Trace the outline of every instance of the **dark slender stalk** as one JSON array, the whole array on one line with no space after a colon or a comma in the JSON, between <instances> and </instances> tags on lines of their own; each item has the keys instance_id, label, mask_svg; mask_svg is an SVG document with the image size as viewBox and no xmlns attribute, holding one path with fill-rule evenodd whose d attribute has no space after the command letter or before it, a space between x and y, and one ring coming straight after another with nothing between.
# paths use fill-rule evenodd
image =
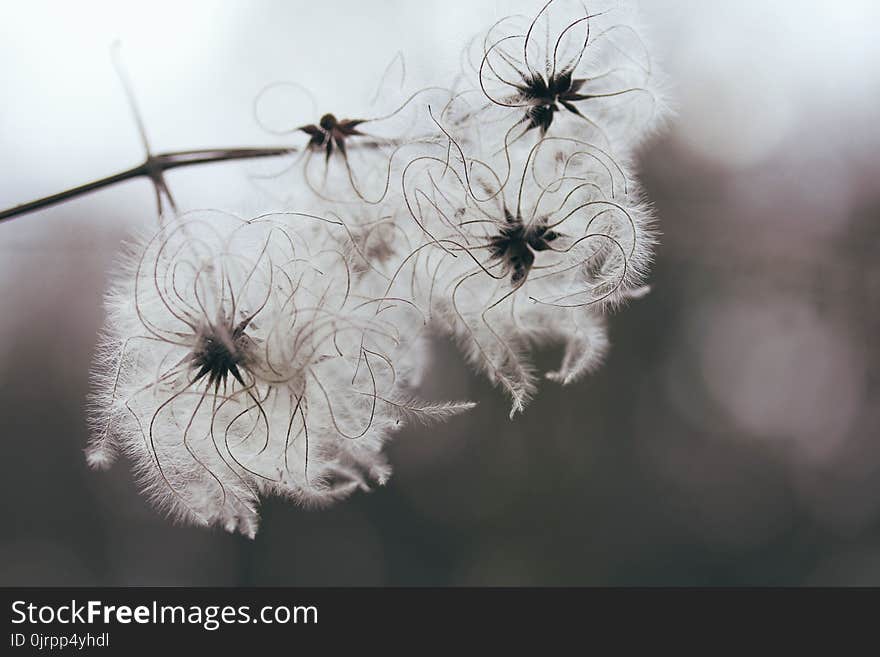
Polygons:
<instances>
[{"instance_id":1,"label":"dark slender stalk","mask_svg":"<svg viewBox=\"0 0 880 657\"><path fill-rule=\"evenodd\" d=\"M0 222L54 205L124 181L140 177L147 177L155 183L161 183L163 173L168 170L188 166L237 160L280 156L298 152L295 148L237 148L178 151L151 155L140 165L112 175L39 199L18 205L0 212Z\"/></svg>"}]
</instances>

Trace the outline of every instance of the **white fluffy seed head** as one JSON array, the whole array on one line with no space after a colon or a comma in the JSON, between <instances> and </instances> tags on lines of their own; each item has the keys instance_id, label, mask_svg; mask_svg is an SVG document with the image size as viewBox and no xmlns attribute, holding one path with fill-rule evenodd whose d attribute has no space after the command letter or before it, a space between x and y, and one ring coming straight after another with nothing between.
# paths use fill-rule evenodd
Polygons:
<instances>
[{"instance_id":1,"label":"white fluffy seed head","mask_svg":"<svg viewBox=\"0 0 880 657\"><path fill-rule=\"evenodd\" d=\"M465 59L464 77L472 86L457 96L446 112L452 120L477 125L483 141L498 150L505 144L528 147L544 135L577 137L618 153L632 150L661 127L668 112L664 77L657 67L636 7L631 2L601 1L585 5L575 0L551 0L528 15L505 16L471 40Z\"/></svg>"},{"instance_id":2,"label":"white fluffy seed head","mask_svg":"<svg viewBox=\"0 0 880 657\"><path fill-rule=\"evenodd\" d=\"M384 441L405 419L447 416L466 407L418 405L410 400L406 384L417 361L409 352L418 348L376 307L382 304L354 289L346 254L338 249L335 232L342 227L312 216L289 214L244 221L221 213L193 213L166 225L154 237L136 243L107 299L108 318L96 359L92 422L94 435L88 454L90 464L107 464L117 448L129 457L148 496L173 516L203 525L217 525L252 536L256 529L259 494L280 494L307 505L322 505L386 480L391 472L381 451Z\"/></svg>"},{"instance_id":3,"label":"white fluffy seed head","mask_svg":"<svg viewBox=\"0 0 880 657\"><path fill-rule=\"evenodd\" d=\"M521 411L535 390L536 375L528 359L532 346L550 339L568 345L564 366L549 378L567 384L594 368L608 347L602 315L627 299L644 284L655 241L650 210L640 199L640 192L627 160L615 157L589 143L575 138L546 137L526 151L506 151L493 157L471 156L462 144L451 140L452 156L439 149L410 162L401 181L409 221L397 224L407 233L405 243L412 247L393 273L387 294L408 296L459 342L470 360L511 396L514 412Z\"/></svg>"},{"instance_id":4,"label":"white fluffy seed head","mask_svg":"<svg viewBox=\"0 0 880 657\"><path fill-rule=\"evenodd\" d=\"M298 84L269 85L256 99L257 120L271 131L300 135L303 148L285 170L262 180L282 204L304 199L312 213L286 212L246 220L217 211L187 213L126 247L106 303L107 317L95 358L90 414L92 438L85 457L92 468L108 467L120 452L131 461L146 495L177 519L254 536L260 497L277 494L309 507L320 507L387 481L391 470L382 452L386 439L404 423L442 420L473 406L469 402L425 403L413 395L428 367L426 332L433 326L455 339L470 362L511 397L512 415L523 410L537 389L539 374L530 360L533 348L549 342L565 346L561 364L543 377L566 386L598 367L608 349L606 315L624 302L643 296L655 240L651 211L634 174L633 153L664 117L663 82L634 14L620 2L588 8L569 0L552 0L532 15L498 21L473 42L459 89L454 93L440 86L404 94L402 58L387 69L376 98L392 105L359 115L320 117ZM268 113L281 102L281 127L271 127Z\"/></svg>"}]
</instances>

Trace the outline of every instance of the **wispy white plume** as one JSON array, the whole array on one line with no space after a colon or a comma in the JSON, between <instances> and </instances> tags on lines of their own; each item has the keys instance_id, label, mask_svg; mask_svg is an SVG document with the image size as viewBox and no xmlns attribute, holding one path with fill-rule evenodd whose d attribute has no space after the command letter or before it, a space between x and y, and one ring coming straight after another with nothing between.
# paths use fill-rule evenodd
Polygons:
<instances>
[{"instance_id":1,"label":"wispy white plume","mask_svg":"<svg viewBox=\"0 0 880 657\"><path fill-rule=\"evenodd\" d=\"M316 217L292 213L242 220L217 212L199 212L166 224L156 235L133 245L124 259L122 275L107 297L108 318L95 369L94 436L88 452L90 464L107 465L119 449L133 461L144 489L155 502L176 517L201 524L214 524L252 536L256 530L258 494L273 492L306 504L323 504L387 479L390 470L381 452L383 442L403 420L444 418L468 405L435 406L414 404L406 382L413 377L406 369L419 360L400 356L411 348L403 331L375 312L376 303L355 291L346 254L336 248L335 233L343 227Z\"/></svg>"},{"instance_id":2,"label":"wispy white plume","mask_svg":"<svg viewBox=\"0 0 880 657\"><path fill-rule=\"evenodd\" d=\"M524 409L540 382L530 353L547 342L565 346L561 364L543 377L565 386L597 368L608 349L606 316L625 301L643 296L655 240L652 214L633 171L636 148L661 124L665 111L663 83L635 15L624 2L590 7L566 0L551 0L531 16L501 19L467 48L469 64L454 84L406 89L402 55L390 63L370 108L319 115L317 104L297 82L270 84L255 99L256 120L271 133L300 138L300 153L284 167L258 179L284 207L306 207L310 212L280 212L245 220L216 210L183 214L128 246L107 299L107 319L96 358L91 413L93 437L87 453L93 467L108 466L120 451L131 460L149 497L176 518L254 536L260 496L281 495L307 505L322 505L386 481L391 469L382 452L384 442L402 423L441 421L474 406L468 402L424 402L414 394L428 367L426 334L432 327L452 336L473 366L502 388L512 400L511 417Z\"/></svg>"}]
</instances>

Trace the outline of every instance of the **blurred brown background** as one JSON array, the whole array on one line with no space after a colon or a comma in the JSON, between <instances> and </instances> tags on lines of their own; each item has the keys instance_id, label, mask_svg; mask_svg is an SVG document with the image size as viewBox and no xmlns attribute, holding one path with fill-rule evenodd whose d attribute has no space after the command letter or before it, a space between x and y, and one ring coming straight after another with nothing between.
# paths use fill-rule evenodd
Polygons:
<instances>
[{"instance_id":1,"label":"blurred brown background","mask_svg":"<svg viewBox=\"0 0 880 657\"><path fill-rule=\"evenodd\" d=\"M599 584L880 585L880 393L877 380L880 277L880 132L880 50L874 35L880 11L870 2L685 2L643 2L658 59L671 77L678 113L668 132L643 152L641 171L647 193L656 205L663 236L652 278L653 292L612 318L612 354L599 373L568 389L545 385L524 415L510 423L505 398L469 372L451 345L440 340L424 395L478 399L477 410L432 430L406 429L390 446L395 473L388 487L318 513L275 500L267 501L256 541L167 523L139 496L124 462L105 474L88 471L81 453L87 438L83 412L91 354L102 318L101 299L121 239L155 220L150 186L137 181L0 225L0 511L0 584L437 585ZM447 80L466 36L509 11L538 8L523 2L324 2L319 5L280 1L261 3L76 3L6 3L0 11L0 94L0 206L5 207L133 165L141 155L130 117L109 62L108 45L119 36L156 150L269 143L250 119L250 101L265 83L281 79L300 80L329 108L366 95L396 50L404 50L413 80ZM247 166L225 165L171 173L169 181L183 207L249 208ZM539 364L550 367L560 355L548 348Z\"/></svg>"}]
</instances>

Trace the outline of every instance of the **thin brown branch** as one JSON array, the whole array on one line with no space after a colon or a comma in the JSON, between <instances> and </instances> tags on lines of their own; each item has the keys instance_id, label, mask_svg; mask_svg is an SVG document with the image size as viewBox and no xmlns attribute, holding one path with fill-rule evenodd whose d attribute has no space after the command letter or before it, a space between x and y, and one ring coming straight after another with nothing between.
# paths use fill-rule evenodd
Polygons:
<instances>
[{"instance_id":1,"label":"thin brown branch","mask_svg":"<svg viewBox=\"0 0 880 657\"><path fill-rule=\"evenodd\" d=\"M94 181L42 198L15 206L0 212L0 222L54 205L121 182L141 177L147 177L160 187L164 184L162 180L164 172L176 168L204 164L237 160L281 156L297 152L297 148L227 148L169 152L151 155L140 165Z\"/></svg>"}]
</instances>

